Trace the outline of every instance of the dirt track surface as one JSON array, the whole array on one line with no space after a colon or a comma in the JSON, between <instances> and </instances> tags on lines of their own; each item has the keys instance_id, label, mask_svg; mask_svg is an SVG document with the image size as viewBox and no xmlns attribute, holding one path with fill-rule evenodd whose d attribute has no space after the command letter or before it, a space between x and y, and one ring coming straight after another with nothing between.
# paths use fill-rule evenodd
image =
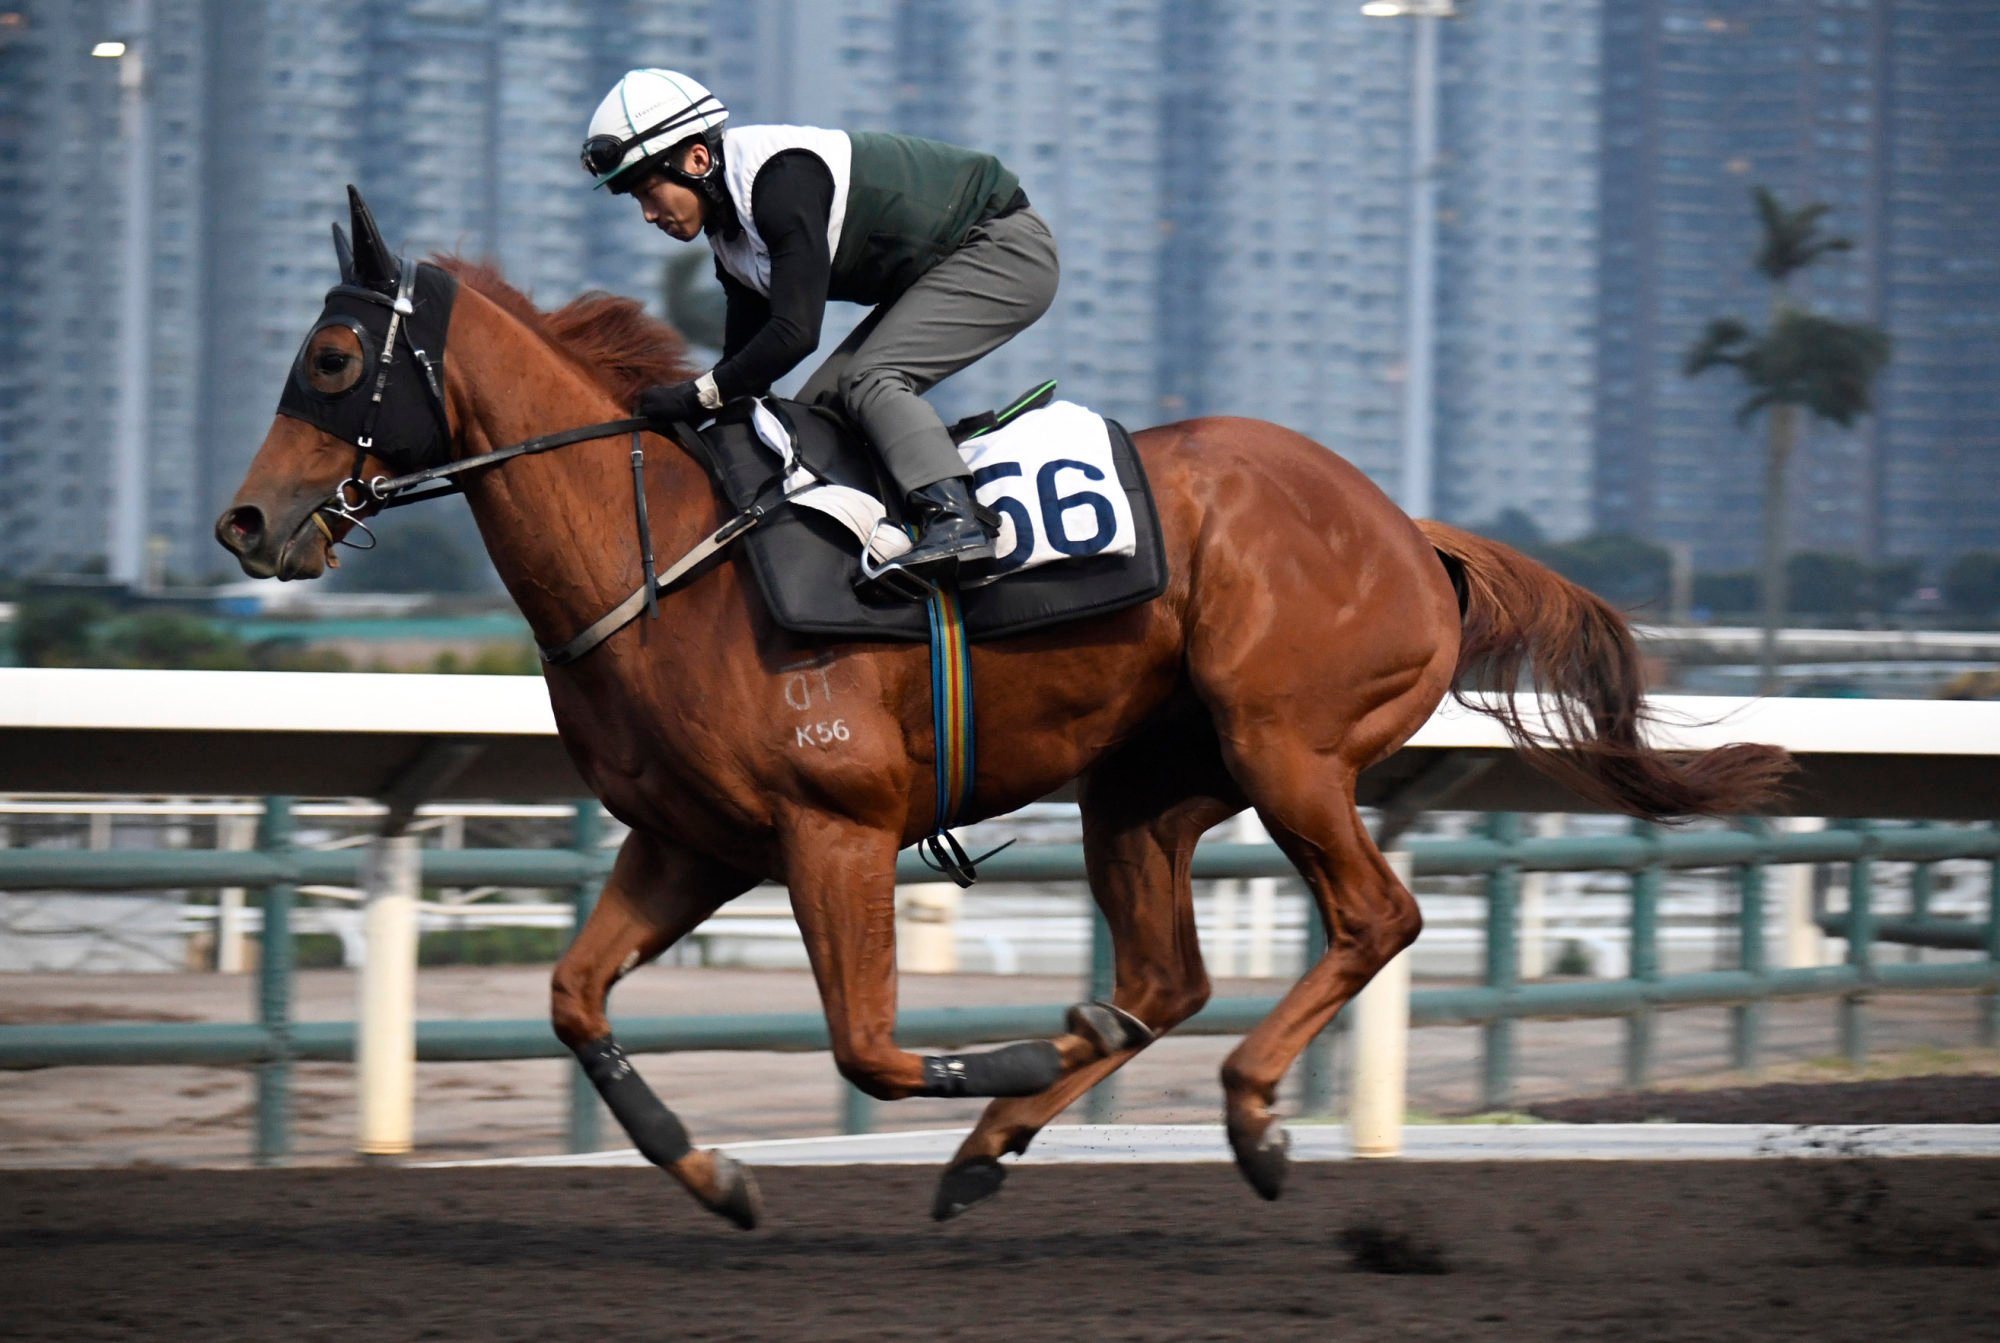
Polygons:
<instances>
[{"instance_id":1,"label":"dirt track surface","mask_svg":"<svg viewBox=\"0 0 2000 1343\"><path fill-rule=\"evenodd\" d=\"M19 1172L0 1175L0 1276L9 1284L0 1333L11 1338L722 1339L1386 1339L1390 1338L1961 1339L1996 1337L1992 1287L2000 1260L2000 1161L1826 1161L1748 1163L1425 1165L1346 1163L1298 1167L1281 1202L1260 1204L1228 1166L1016 1168L999 1200L942 1227L926 1215L935 1172L920 1168L765 1169L766 1228L746 1235L699 1211L657 1172L592 1170Z\"/></svg>"},{"instance_id":2,"label":"dirt track surface","mask_svg":"<svg viewBox=\"0 0 2000 1343\"><path fill-rule=\"evenodd\" d=\"M1529 1111L1544 1119L1576 1123L1627 1123L1663 1120L1692 1123L1845 1124L2000 1123L2000 1076L1924 1076L1889 1080L1825 1084L1771 1084L1700 1091L1628 1093L1536 1104Z\"/></svg>"}]
</instances>

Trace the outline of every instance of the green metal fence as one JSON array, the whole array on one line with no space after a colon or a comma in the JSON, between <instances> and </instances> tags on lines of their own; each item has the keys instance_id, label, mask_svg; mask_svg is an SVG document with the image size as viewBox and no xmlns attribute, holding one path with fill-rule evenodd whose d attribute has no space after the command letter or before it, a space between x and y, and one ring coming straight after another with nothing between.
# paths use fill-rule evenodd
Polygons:
<instances>
[{"instance_id":1,"label":"green metal fence","mask_svg":"<svg viewBox=\"0 0 2000 1343\"><path fill-rule=\"evenodd\" d=\"M1759 820L1722 830L1682 832L1637 823L1624 836L1524 838L1519 817L1495 813L1476 836L1408 842L1416 876L1483 875L1487 913L1483 983L1413 992L1411 1025L1474 1025L1483 1030L1482 1103L1504 1109L1514 1093L1516 1021L1534 1018L1615 1016L1626 1020L1625 1082L1642 1086L1651 1074L1654 1014L1669 1007L1732 1006L1732 1059L1743 1069L1757 1066L1764 1003L1780 997L1835 997L1843 1051L1855 1061L1867 1055L1867 998L1884 990L1978 992L1980 1042L2000 1041L2000 830L1848 823L1819 832L1779 834ZM310 851L294 847L290 800L269 800L255 852L0 850L0 889L104 890L216 886L261 887L264 923L255 1024L0 1026L0 1069L123 1064L253 1065L257 1074L255 1154L260 1163L281 1162L288 1147L290 1068L298 1060L352 1060L355 1025L292 1021L290 915L300 884L359 884L364 856L356 851ZM1523 983L1516 937L1520 876L1529 871L1608 870L1630 874L1630 967L1625 978ZM570 849L547 850L424 850L421 879L427 884L566 888L584 918L613 859L600 845L598 808L578 806ZM1849 909L1821 920L1825 933L1848 940L1843 965L1773 970L1764 949L1764 867L1788 863L1849 863ZM1660 897L1666 870L1733 868L1741 901L1735 969L1664 976L1658 951ZM789 1013L675 1018L617 1018L618 1035L631 1053L694 1050L825 1050L827 1030L818 1014ZM1067 1005L1045 1005L905 1011L898 1016L898 1041L913 1046L958 1045L1055 1034ZM563 1056L545 1019L418 1022L417 1057L428 1062ZM1988 861L1987 911L1982 921L1941 919L1930 912L1931 865L1950 858ZM982 865L992 881L1076 881L1084 878L1080 845L1059 845L1001 853ZM1294 875L1272 845L1207 844L1197 852L1192 869L1198 879ZM1180 1034L1241 1034L1276 1006L1276 997L1213 1000ZM1913 863L1909 917L1878 920L1873 897L1878 863ZM1322 1112L1332 1100L1331 1042L1323 1037L1302 1061L1306 1106ZM598 1104L578 1072L569 1112L572 1150L592 1150L599 1141ZM1979 957L1945 964L1876 963L1873 950L1883 942L1964 950ZM1102 996L1110 987L1109 940L1098 918L1084 994ZM842 1113L850 1132L868 1128L873 1105L848 1087ZM907 882L935 876L907 854L897 872ZM1317 921L1308 919L1308 957L1324 948ZM1108 1095L1085 1113L1102 1118L1109 1101Z\"/></svg>"}]
</instances>

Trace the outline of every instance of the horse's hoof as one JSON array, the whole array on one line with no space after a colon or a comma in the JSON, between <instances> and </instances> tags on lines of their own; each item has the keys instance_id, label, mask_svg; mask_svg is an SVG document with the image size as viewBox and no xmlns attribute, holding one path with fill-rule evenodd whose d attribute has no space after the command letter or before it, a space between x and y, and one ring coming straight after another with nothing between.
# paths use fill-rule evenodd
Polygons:
<instances>
[{"instance_id":1,"label":"horse's hoof","mask_svg":"<svg viewBox=\"0 0 2000 1343\"><path fill-rule=\"evenodd\" d=\"M1101 1059L1129 1049L1141 1048L1157 1037L1155 1033L1135 1016L1112 1003L1093 1001L1072 1006L1066 1013L1065 1029L1088 1041Z\"/></svg>"},{"instance_id":2,"label":"horse's hoof","mask_svg":"<svg viewBox=\"0 0 2000 1343\"><path fill-rule=\"evenodd\" d=\"M1273 1119L1254 1137L1231 1130L1230 1139L1239 1171L1260 1197L1268 1201L1276 1200L1281 1195L1289 1166L1290 1135L1277 1120Z\"/></svg>"},{"instance_id":3,"label":"horse's hoof","mask_svg":"<svg viewBox=\"0 0 2000 1343\"><path fill-rule=\"evenodd\" d=\"M755 1229L762 1212L761 1194L749 1168L718 1151L711 1154L718 1195L705 1205L743 1230Z\"/></svg>"},{"instance_id":4,"label":"horse's hoof","mask_svg":"<svg viewBox=\"0 0 2000 1343\"><path fill-rule=\"evenodd\" d=\"M979 1156L949 1167L941 1177L933 1207L933 1218L938 1221L949 1220L998 1193L1006 1177L1006 1170L996 1158Z\"/></svg>"}]
</instances>

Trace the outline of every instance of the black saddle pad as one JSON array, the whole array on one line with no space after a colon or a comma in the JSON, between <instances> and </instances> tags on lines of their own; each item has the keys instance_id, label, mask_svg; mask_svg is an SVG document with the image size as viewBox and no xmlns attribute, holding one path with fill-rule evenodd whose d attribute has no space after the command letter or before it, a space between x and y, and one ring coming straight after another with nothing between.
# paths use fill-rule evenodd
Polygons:
<instances>
[{"instance_id":1,"label":"black saddle pad","mask_svg":"<svg viewBox=\"0 0 2000 1343\"><path fill-rule=\"evenodd\" d=\"M1023 633L1078 618L1112 612L1153 599L1165 590L1168 576L1157 514L1143 468L1124 427L1107 419L1117 473L1133 514L1137 547L1133 556L1093 556L1040 566L961 593L968 636L975 642ZM882 640L925 641L930 637L926 602L866 602L852 589L859 572L857 538L835 520L807 507L781 505L742 540L767 603L778 624L793 632ZM882 489L874 455L845 422L826 410L770 397L766 401L790 427L800 459L822 478L865 491L889 502L895 517L896 491ZM681 436L687 447L703 458L731 509L747 509L770 486L779 465L776 456L758 440L746 401L730 405L707 430Z\"/></svg>"}]
</instances>

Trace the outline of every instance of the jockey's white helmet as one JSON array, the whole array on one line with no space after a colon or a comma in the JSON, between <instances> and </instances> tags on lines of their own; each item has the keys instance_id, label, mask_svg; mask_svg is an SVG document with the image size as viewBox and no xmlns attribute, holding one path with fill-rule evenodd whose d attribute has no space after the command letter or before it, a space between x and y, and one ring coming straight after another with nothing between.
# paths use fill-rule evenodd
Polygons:
<instances>
[{"instance_id":1,"label":"jockey's white helmet","mask_svg":"<svg viewBox=\"0 0 2000 1343\"><path fill-rule=\"evenodd\" d=\"M684 73L648 67L627 72L599 104L589 123L581 155L584 168L600 187L691 137L718 134L728 119L727 107L704 86Z\"/></svg>"}]
</instances>

